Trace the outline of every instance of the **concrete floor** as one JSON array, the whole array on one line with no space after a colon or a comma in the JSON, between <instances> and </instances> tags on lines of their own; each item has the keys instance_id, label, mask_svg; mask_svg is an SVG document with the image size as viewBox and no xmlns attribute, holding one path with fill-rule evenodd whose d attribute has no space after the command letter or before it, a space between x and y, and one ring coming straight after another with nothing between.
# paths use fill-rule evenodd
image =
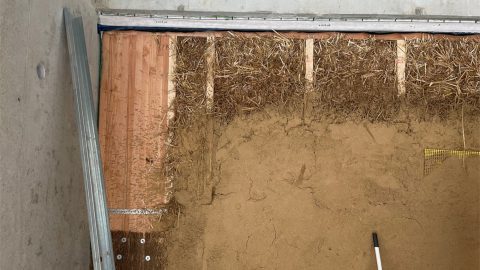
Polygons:
<instances>
[{"instance_id":1,"label":"concrete floor","mask_svg":"<svg viewBox=\"0 0 480 270\"><path fill-rule=\"evenodd\" d=\"M68 7L84 16L94 90L98 86L98 37L96 31L96 13L90 0L56 0L42 1L20 0L0 0L0 240L0 269L88 269L90 254L88 228L78 141L74 117L73 94L68 55L63 19L62 8ZM42 80L37 77L36 66L42 62L46 69L46 77Z\"/></svg>"}]
</instances>

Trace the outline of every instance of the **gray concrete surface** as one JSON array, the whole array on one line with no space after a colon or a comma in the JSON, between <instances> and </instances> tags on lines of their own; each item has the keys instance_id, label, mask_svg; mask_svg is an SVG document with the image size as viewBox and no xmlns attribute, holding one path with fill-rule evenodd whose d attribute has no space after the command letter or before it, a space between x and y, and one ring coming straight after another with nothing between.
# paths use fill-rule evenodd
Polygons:
<instances>
[{"instance_id":1,"label":"gray concrete surface","mask_svg":"<svg viewBox=\"0 0 480 270\"><path fill-rule=\"evenodd\" d=\"M144 0L140 1L122 0L96 0L98 5L102 5L111 9L131 9L154 10L202 11L227 12L262 12L285 13L330 14L384 14L407 15L437 15L460 16L476 16L480 15L480 1L476 0L405 0L401 1L381 0L299 0L295 1L289 0L171 0L167 1L163 0Z\"/></svg>"},{"instance_id":2,"label":"gray concrete surface","mask_svg":"<svg viewBox=\"0 0 480 270\"><path fill-rule=\"evenodd\" d=\"M46 1L20 0L0 0L0 269L88 269L90 253L86 210L78 142L74 117L73 93L62 12L62 7L69 7L83 15L89 52L90 67L95 90L97 88L98 68L98 42L96 30L96 16L93 5L89 0L50 0ZM37 77L36 66L40 63L44 63L46 77L42 80Z\"/></svg>"}]
</instances>

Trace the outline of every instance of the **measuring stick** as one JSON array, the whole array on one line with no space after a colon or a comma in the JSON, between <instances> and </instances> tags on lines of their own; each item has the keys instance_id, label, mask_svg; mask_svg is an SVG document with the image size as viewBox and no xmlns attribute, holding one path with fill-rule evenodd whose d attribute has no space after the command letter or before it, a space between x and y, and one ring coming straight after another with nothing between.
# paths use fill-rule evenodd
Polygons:
<instances>
[{"instance_id":1,"label":"measuring stick","mask_svg":"<svg viewBox=\"0 0 480 270\"><path fill-rule=\"evenodd\" d=\"M377 233L374 233L372 234L373 238L373 242L375 254L376 259L377 267L378 270L382 270L382 266L380 253L379 244Z\"/></svg>"}]
</instances>

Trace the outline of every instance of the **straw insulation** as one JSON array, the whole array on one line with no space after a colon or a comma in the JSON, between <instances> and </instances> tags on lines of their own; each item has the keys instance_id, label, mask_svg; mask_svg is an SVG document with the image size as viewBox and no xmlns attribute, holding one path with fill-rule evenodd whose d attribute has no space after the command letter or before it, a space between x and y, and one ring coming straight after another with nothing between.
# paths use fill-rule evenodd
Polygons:
<instances>
[{"instance_id":1,"label":"straw insulation","mask_svg":"<svg viewBox=\"0 0 480 270\"><path fill-rule=\"evenodd\" d=\"M373 121L387 121L395 117L399 109L399 105L395 83L395 69L396 45L395 41L374 40L370 39L364 40L346 40L339 35L331 38L316 41L314 49L315 89L317 97L314 102L314 112L323 116L331 117L337 121L342 121L348 118L363 118Z\"/></svg>"},{"instance_id":2,"label":"straw insulation","mask_svg":"<svg viewBox=\"0 0 480 270\"><path fill-rule=\"evenodd\" d=\"M206 79L207 69L205 55L207 47L207 42L206 38L198 37L178 37L176 47L176 66L174 79L176 87L176 96L174 105L175 109L175 121L174 125L187 125L191 124L192 117L196 115L203 115L206 111Z\"/></svg>"},{"instance_id":3,"label":"straw insulation","mask_svg":"<svg viewBox=\"0 0 480 270\"><path fill-rule=\"evenodd\" d=\"M213 67L214 81L213 111L207 111L206 104L207 67L206 63L207 39L203 37L179 37L177 45L177 65L175 77L177 96L175 105L177 124L186 124L185 120L195 114L213 114L217 119L227 123L235 116L250 112L261 110L267 106L301 112L306 89L305 74L305 40L288 38L278 34L269 36L252 34L230 33L214 38L215 58ZM335 122L342 122L350 119L374 121L393 121L398 117L403 100L398 97L395 62L396 58L396 40L347 39L342 35L336 35L329 38L314 40L314 90L309 100L314 118L328 118ZM451 111L459 111L463 103L466 114L479 114L479 92L480 86L479 45L473 40L446 40L430 39L408 41L407 48L406 81L406 102L403 106L411 113L421 112L421 116L437 115L444 119Z\"/></svg>"},{"instance_id":4,"label":"straw insulation","mask_svg":"<svg viewBox=\"0 0 480 270\"><path fill-rule=\"evenodd\" d=\"M418 107L425 116L437 115L445 119L451 111L461 109L463 104L470 114L476 114L480 113L480 64L479 60L480 54L479 45L478 41L472 40L451 40L444 39L440 40L413 40L408 42L406 74L407 98L410 106L414 107Z\"/></svg>"},{"instance_id":5,"label":"straw insulation","mask_svg":"<svg viewBox=\"0 0 480 270\"><path fill-rule=\"evenodd\" d=\"M299 104L303 96L304 88L304 69L305 65L304 54L304 40L288 39L278 35L269 37L232 35L217 38L215 42L216 60L214 86L214 91L215 112L220 118L228 120L240 113L256 111L261 109L268 105L276 105L282 108L292 108Z\"/></svg>"},{"instance_id":6,"label":"straw insulation","mask_svg":"<svg viewBox=\"0 0 480 270\"><path fill-rule=\"evenodd\" d=\"M176 188L183 188L188 189L189 185L196 190L202 191L203 181L206 176L207 158L206 153L208 152L207 137L208 130L205 127L208 121L209 113L207 109L206 87L207 83L207 72L206 51L208 46L206 38L200 37L177 37L176 53L176 65L174 77L175 82L176 98L174 102L175 116L173 123L168 128L173 131L174 135L172 142L173 147L168 148L168 154L167 167L172 169L168 172L173 179L182 179L182 181L175 181Z\"/></svg>"}]
</instances>

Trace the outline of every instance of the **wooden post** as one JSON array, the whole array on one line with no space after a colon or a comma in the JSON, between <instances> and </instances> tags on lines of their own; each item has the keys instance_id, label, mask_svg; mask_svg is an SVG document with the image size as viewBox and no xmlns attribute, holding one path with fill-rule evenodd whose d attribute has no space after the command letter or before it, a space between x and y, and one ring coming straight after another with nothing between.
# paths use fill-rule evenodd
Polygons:
<instances>
[{"instance_id":1,"label":"wooden post","mask_svg":"<svg viewBox=\"0 0 480 270\"><path fill-rule=\"evenodd\" d=\"M168 135L166 140L167 148L171 146L173 139L174 135L173 130L169 128L173 120L175 115L174 104L176 93L174 81L175 77L176 57L176 47L177 37L174 35L169 35L169 47L168 70L168 81L167 96L168 102L167 121ZM166 166L167 174L166 172L167 178L165 182L165 187L164 204L168 204L173 196L173 181L172 177L169 172L172 168ZM168 155L168 151L166 151L166 160L169 159Z\"/></svg>"},{"instance_id":2,"label":"wooden post","mask_svg":"<svg viewBox=\"0 0 480 270\"><path fill-rule=\"evenodd\" d=\"M116 269L161 269L163 245L159 243L160 236L155 226L159 219L159 214L143 214L144 210L153 209L170 200L164 195L171 191L165 188L172 185L162 178L166 151L165 143L168 139L167 129L168 123L172 118L169 108L173 101L173 84L169 75L174 68L170 51L171 40L168 35L142 32L108 32L103 35L102 53L105 65L102 74L99 132L103 162L105 184L110 215L110 220Z\"/></svg>"},{"instance_id":3,"label":"wooden post","mask_svg":"<svg viewBox=\"0 0 480 270\"><path fill-rule=\"evenodd\" d=\"M176 45L177 37L174 35L170 35L169 38L169 54L168 77L168 107L167 120L169 124L173 119L174 115L173 101L175 100L176 94L174 80L175 76L176 58Z\"/></svg>"},{"instance_id":4,"label":"wooden post","mask_svg":"<svg viewBox=\"0 0 480 270\"><path fill-rule=\"evenodd\" d=\"M314 40L312 39L306 39L305 42L305 77L307 84L306 92L311 92L313 89L313 70L314 44Z\"/></svg>"},{"instance_id":5,"label":"wooden post","mask_svg":"<svg viewBox=\"0 0 480 270\"><path fill-rule=\"evenodd\" d=\"M214 89L214 69L215 49L214 38L213 36L209 36L208 38L207 36L207 49L206 56L207 72L207 76L206 81L207 79L206 92L206 99L207 109L210 113L211 112L213 107Z\"/></svg>"},{"instance_id":6,"label":"wooden post","mask_svg":"<svg viewBox=\"0 0 480 270\"><path fill-rule=\"evenodd\" d=\"M398 96L402 96L406 94L405 78L406 58L407 48L406 41L404 40L397 40L397 51L396 68L397 84Z\"/></svg>"},{"instance_id":7,"label":"wooden post","mask_svg":"<svg viewBox=\"0 0 480 270\"><path fill-rule=\"evenodd\" d=\"M207 43L206 62L207 66L206 91L206 138L207 144L206 159L206 172L205 179L203 185L203 191L201 195L201 202L205 204L211 203L212 199L213 185L214 187L213 178L213 165L215 157L214 142L214 118L213 114L214 106L214 79L215 57L215 43L214 36L209 36L207 39Z\"/></svg>"},{"instance_id":8,"label":"wooden post","mask_svg":"<svg viewBox=\"0 0 480 270\"><path fill-rule=\"evenodd\" d=\"M143 32L110 32L103 35L104 40L103 55L107 60L102 75L99 134L101 139L105 184L109 208L127 210L153 208L169 200L162 195L167 194L165 179L158 179L159 174L163 176L165 153L165 143L168 137L167 132L169 49L169 37L164 34L154 34ZM115 231L146 233L152 230L149 217L141 215L111 214L110 219L110 228Z\"/></svg>"},{"instance_id":9,"label":"wooden post","mask_svg":"<svg viewBox=\"0 0 480 270\"><path fill-rule=\"evenodd\" d=\"M308 101L310 93L313 92L313 78L314 44L314 39L306 39L305 42L305 86L304 101L302 113L302 123L306 122L305 121L305 118L308 113L308 108L309 104Z\"/></svg>"}]
</instances>

